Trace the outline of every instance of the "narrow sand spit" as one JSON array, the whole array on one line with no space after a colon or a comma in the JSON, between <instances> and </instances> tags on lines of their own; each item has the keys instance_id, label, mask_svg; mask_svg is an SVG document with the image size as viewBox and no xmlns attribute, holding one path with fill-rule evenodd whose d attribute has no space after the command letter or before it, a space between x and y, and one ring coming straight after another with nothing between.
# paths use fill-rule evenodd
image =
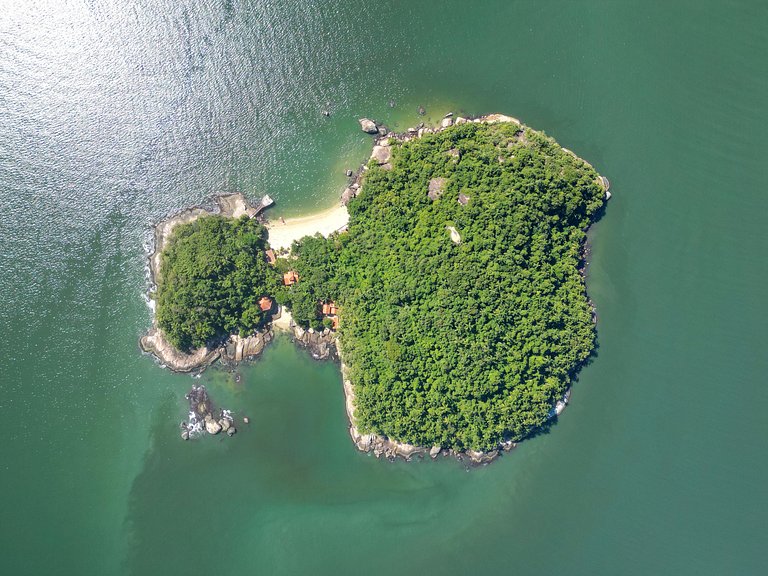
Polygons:
<instances>
[{"instance_id":1,"label":"narrow sand spit","mask_svg":"<svg viewBox=\"0 0 768 576\"><path fill-rule=\"evenodd\" d=\"M312 236L319 232L325 237L347 226L349 218L346 206L337 206L330 209L309 216L272 221L267 225L268 233L268 240L271 248L275 249L290 248L293 242L305 236Z\"/></svg>"}]
</instances>

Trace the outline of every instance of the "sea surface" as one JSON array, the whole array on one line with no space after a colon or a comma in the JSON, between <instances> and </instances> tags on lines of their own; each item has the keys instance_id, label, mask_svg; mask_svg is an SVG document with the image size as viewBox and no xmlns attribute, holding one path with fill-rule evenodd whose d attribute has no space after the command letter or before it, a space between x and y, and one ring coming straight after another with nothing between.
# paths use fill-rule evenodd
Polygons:
<instances>
[{"instance_id":1,"label":"sea surface","mask_svg":"<svg viewBox=\"0 0 768 576\"><path fill-rule=\"evenodd\" d=\"M768 4L757 0L397 2L266 0L0 1L0 495L0 575L443 574L709 575L766 573L768 542L768 260ZM449 111L467 114L499 112L519 117L591 162L613 185L613 199L593 231L588 287L599 314L599 352L574 385L572 401L555 426L489 466L469 470L456 460L389 462L357 452L349 440L338 366L316 362L282 336L256 362L233 373L211 369L198 380L168 372L138 350L138 339L151 323L146 302L146 256L152 223L220 192L242 191L254 199L266 193L277 201L272 217L306 214L335 204L345 183L344 169L357 167L369 154L372 139L361 132L356 119L368 115L400 131L421 121L435 122ZM195 383L205 383L216 402L251 420L236 436L181 442L178 426L186 413L184 394Z\"/></svg>"}]
</instances>

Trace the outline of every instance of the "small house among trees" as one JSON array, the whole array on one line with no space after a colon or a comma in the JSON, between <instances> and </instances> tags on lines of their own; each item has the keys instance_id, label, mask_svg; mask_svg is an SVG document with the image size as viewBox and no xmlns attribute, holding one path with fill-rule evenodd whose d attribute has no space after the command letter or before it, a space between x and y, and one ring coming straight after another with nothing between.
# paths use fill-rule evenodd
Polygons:
<instances>
[{"instance_id":1,"label":"small house among trees","mask_svg":"<svg viewBox=\"0 0 768 576\"><path fill-rule=\"evenodd\" d=\"M322 302L322 306L323 324L335 330L337 330L339 326L338 309L337 305L332 301Z\"/></svg>"},{"instance_id":2,"label":"small house among trees","mask_svg":"<svg viewBox=\"0 0 768 576\"><path fill-rule=\"evenodd\" d=\"M292 271L286 272L283 276L283 282L285 286L290 286L294 284L299 281L299 276L296 271L290 270Z\"/></svg>"}]
</instances>

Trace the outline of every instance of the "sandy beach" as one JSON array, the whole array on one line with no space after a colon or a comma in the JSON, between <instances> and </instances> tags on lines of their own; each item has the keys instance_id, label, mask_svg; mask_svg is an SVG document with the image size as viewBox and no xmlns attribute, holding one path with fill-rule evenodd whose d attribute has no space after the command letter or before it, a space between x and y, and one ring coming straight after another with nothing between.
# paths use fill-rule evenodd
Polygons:
<instances>
[{"instance_id":1,"label":"sandy beach","mask_svg":"<svg viewBox=\"0 0 768 576\"><path fill-rule=\"evenodd\" d=\"M346 206L336 206L327 210L307 216L287 219L270 221L267 226L269 243L272 249L290 248L293 241L306 236L311 236L319 232L325 237L347 225L349 218Z\"/></svg>"}]
</instances>

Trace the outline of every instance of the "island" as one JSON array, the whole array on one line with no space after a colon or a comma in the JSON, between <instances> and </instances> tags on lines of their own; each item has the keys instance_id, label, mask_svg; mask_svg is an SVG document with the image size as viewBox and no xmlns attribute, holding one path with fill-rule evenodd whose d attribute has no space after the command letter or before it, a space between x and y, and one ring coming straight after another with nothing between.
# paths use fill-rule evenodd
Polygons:
<instances>
[{"instance_id":1,"label":"island","mask_svg":"<svg viewBox=\"0 0 768 576\"><path fill-rule=\"evenodd\" d=\"M584 286L586 231L604 209L609 183L592 166L548 137L507 116L494 114L474 119L446 116L438 127L418 126L398 135L366 119L360 127L376 136L371 156L342 194L341 205L314 222L259 223L242 195L220 197L218 214L196 208L157 225L155 253L150 257L156 307L153 327L141 346L176 371L200 370L218 358L231 363L259 354L277 329L288 330L318 358L339 357L352 438L359 449L387 457L450 454L484 463L543 428L565 405L573 378L595 349L595 311Z\"/></svg>"}]
</instances>

